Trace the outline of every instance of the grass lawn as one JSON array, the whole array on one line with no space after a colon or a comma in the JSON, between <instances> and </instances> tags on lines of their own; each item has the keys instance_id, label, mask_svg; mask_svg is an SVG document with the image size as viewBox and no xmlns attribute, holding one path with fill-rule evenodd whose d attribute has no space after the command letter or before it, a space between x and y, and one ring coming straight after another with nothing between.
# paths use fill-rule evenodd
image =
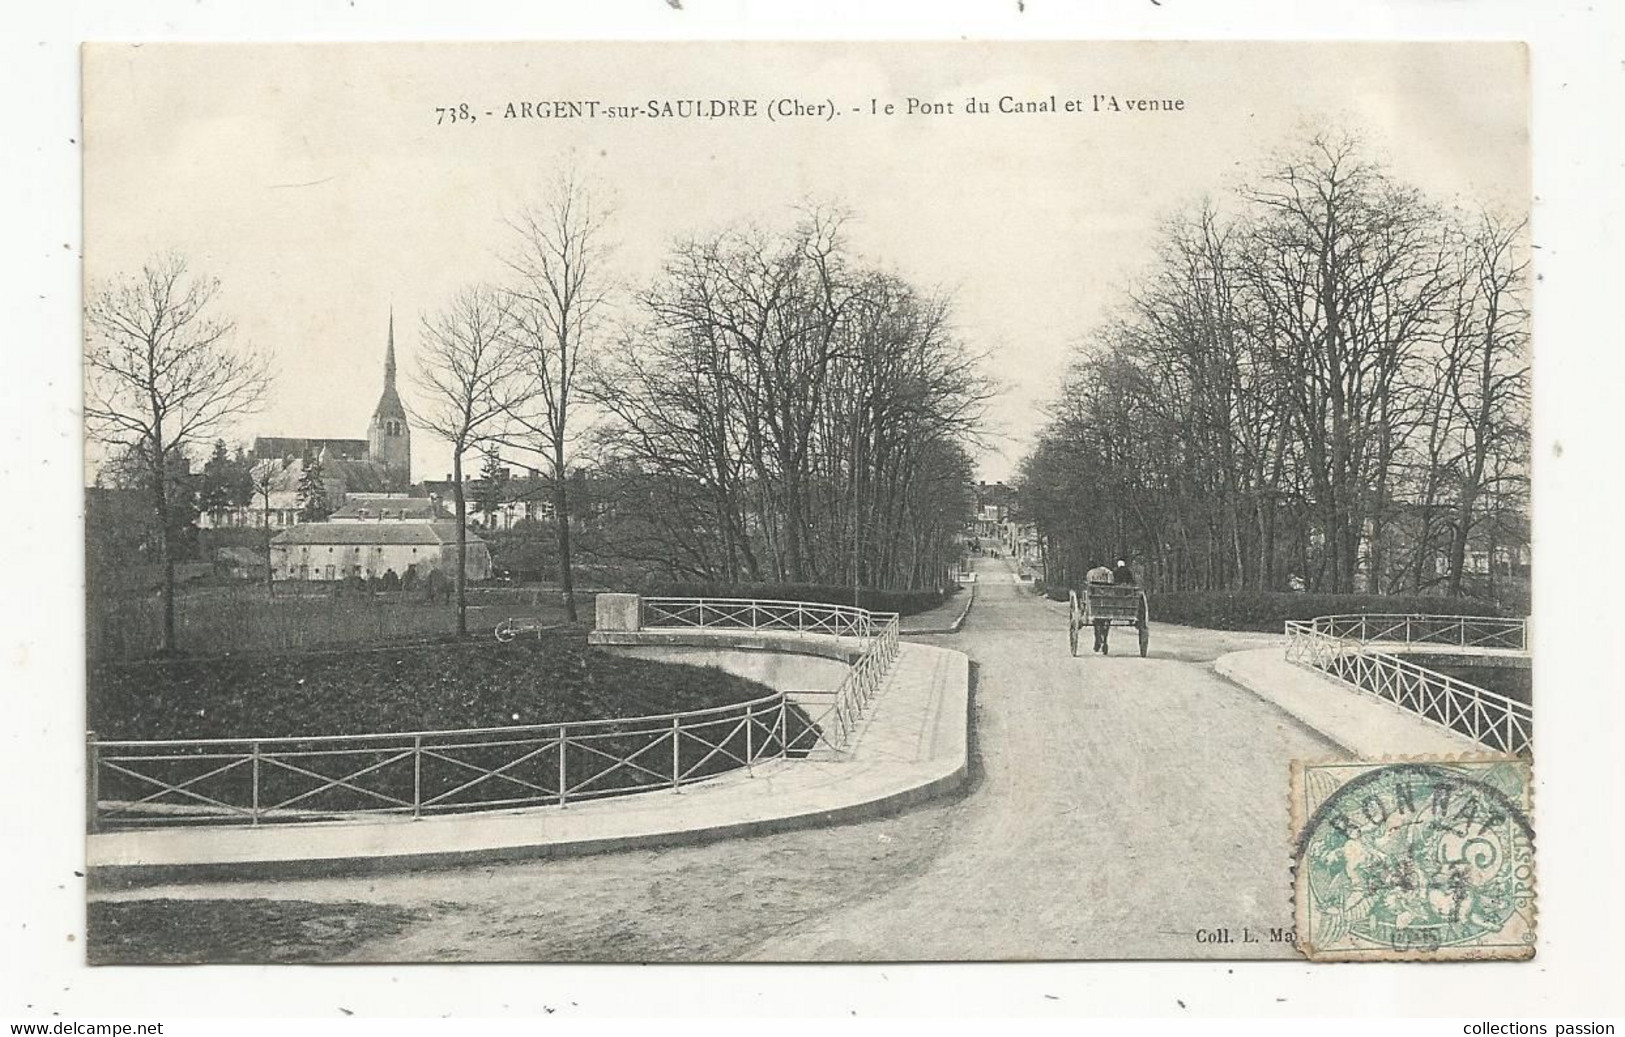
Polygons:
<instances>
[{"instance_id":1,"label":"grass lawn","mask_svg":"<svg viewBox=\"0 0 1625 1037\"><path fill-rule=\"evenodd\" d=\"M726 705L771 695L772 688L716 669L617 656L589 647L582 632L556 631L500 644L489 638L459 643L419 644L293 654L246 654L92 666L89 676L88 718L91 729L104 739L209 738L352 734L539 724L588 719L614 719Z\"/></svg>"},{"instance_id":2,"label":"grass lawn","mask_svg":"<svg viewBox=\"0 0 1625 1037\"><path fill-rule=\"evenodd\" d=\"M342 744L302 742L275 747L293 766L223 767L223 758L194 749L160 750L171 756L135 764L141 772L239 809L297 802L301 820L423 799L444 810L554 801L561 786L572 796L621 794L663 785L675 765L686 778L711 777L737 767L748 748L774 755L782 749L768 721L757 719L748 733L739 722L744 710L725 710L699 727L689 721L675 760L668 728L639 725L576 729L573 749L558 749L555 730L510 734L504 729L587 720L614 720L735 705L773 695L771 687L716 669L613 655L588 646L583 631L559 630L502 644L490 639L317 652L189 657L93 666L89 673L88 722L101 741L233 738L261 739L496 728L491 734L438 739L418 758L412 738ZM116 766L99 769L98 799L111 803L136 803L159 787ZM176 808L199 814L196 797L172 792L132 812L120 811L116 824L174 820ZM782 726L784 752L799 756L811 718L793 704L771 719ZM234 820L213 805L191 820ZM502 777L470 781L499 767ZM640 769L616 764L627 757L637 759ZM708 753L708 743L725 745L726 752Z\"/></svg>"},{"instance_id":3,"label":"grass lawn","mask_svg":"<svg viewBox=\"0 0 1625 1037\"><path fill-rule=\"evenodd\" d=\"M321 648L446 638L456 634L457 608L448 602L430 602L422 591L356 594L326 584L280 583L274 596L257 584L180 586L176 593L176 640L180 652L210 655L232 652L296 652ZM160 641L162 606L156 593L92 595L87 603L87 655L92 660L142 659L154 655ZM540 588L482 587L469 589L468 627L472 634L489 636L497 623L513 615L549 624L564 622L564 612L556 591ZM578 616L590 623L593 611L593 595L577 594Z\"/></svg>"}]
</instances>

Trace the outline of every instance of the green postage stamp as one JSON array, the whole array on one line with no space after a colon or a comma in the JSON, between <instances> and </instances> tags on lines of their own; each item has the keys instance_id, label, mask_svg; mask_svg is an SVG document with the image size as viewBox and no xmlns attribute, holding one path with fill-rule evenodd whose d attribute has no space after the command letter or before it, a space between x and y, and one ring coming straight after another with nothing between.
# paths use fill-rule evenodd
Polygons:
<instances>
[{"instance_id":1,"label":"green postage stamp","mask_svg":"<svg viewBox=\"0 0 1625 1037\"><path fill-rule=\"evenodd\" d=\"M1293 762L1291 793L1296 934L1299 947L1311 961L1525 959L1534 956L1536 907L1531 769L1527 758L1470 756L1373 762Z\"/></svg>"}]
</instances>

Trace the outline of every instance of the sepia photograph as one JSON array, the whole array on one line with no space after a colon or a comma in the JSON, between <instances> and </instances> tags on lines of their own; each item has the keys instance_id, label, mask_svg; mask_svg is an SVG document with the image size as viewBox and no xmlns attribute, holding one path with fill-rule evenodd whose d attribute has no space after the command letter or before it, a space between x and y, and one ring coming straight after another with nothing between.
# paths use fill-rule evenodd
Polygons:
<instances>
[{"instance_id":1,"label":"sepia photograph","mask_svg":"<svg viewBox=\"0 0 1625 1037\"><path fill-rule=\"evenodd\" d=\"M85 953L91 965L544 962L1344 961L1530 959L1537 945L1533 593L1530 50L1519 42L1005 42L90 43L82 58Z\"/></svg>"}]
</instances>

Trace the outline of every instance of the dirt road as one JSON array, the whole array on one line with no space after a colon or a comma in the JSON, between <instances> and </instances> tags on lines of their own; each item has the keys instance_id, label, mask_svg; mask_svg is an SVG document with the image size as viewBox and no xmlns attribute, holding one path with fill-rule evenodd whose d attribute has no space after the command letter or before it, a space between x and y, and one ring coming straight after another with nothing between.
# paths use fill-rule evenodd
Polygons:
<instances>
[{"instance_id":1,"label":"dirt road","mask_svg":"<svg viewBox=\"0 0 1625 1037\"><path fill-rule=\"evenodd\" d=\"M1071 658L1065 639L1067 609L1016 584L1001 561L985 561L972 620L953 643L975 660L979 785L957 810L944 850L919 877L862 904L829 914L752 949L749 956L762 959L903 958L1292 957L1289 944L1268 940L1271 929L1291 929L1287 850L1287 767L1292 755L1333 755L1334 748L1269 705L1216 677L1206 664L1222 653L1270 641L1266 637L1154 625L1150 658L1139 659L1132 629L1115 632L1113 655ZM1207 942L1225 929L1233 943Z\"/></svg>"}]
</instances>

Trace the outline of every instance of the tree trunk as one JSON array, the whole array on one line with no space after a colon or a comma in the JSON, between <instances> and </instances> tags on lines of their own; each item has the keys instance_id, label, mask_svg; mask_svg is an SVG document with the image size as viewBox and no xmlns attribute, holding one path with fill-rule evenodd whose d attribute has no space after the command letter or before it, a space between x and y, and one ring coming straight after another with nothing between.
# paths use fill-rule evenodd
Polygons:
<instances>
[{"instance_id":1,"label":"tree trunk","mask_svg":"<svg viewBox=\"0 0 1625 1037\"><path fill-rule=\"evenodd\" d=\"M802 502L799 473L787 470L784 475L785 501L784 546L787 564L787 576L790 582L799 584L806 580L803 562L802 528Z\"/></svg>"},{"instance_id":2,"label":"tree trunk","mask_svg":"<svg viewBox=\"0 0 1625 1037\"><path fill-rule=\"evenodd\" d=\"M464 490L461 458L463 449L462 442L454 445L453 464L453 488L454 508L457 527L457 567L455 575L455 587L457 610L457 636L464 639L468 636L466 612L467 605L466 584L467 534L466 517L466 500Z\"/></svg>"},{"instance_id":3,"label":"tree trunk","mask_svg":"<svg viewBox=\"0 0 1625 1037\"><path fill-rule=\"evenodd\" d=\"M149 441L152 458L150 463L154 510L158 523L158 537L159 559L162 575L161 593L162 617L160 652L168 655L176 650L175 623L175 570L171 539L172 535L169 503L167 493L167 467L165 453L162 447L162 417L154 403L154 433Z\"/></svg>"},{"instance_id":4,"label":"tree trunk","mask_svg":"<svg viewBox=\"0 0 1625 1037\"><path fill-rule=\"evenodd\" d=\"M1472 522L1472 497L1465 495L1457 509L1449 562L1448 597L1455 598L1462 596L1463 579L1467 550L1468 537Z\"/></svg>"},{"instance_id":5,"label":"tree trunk","mask_svg":"<svg viewBox=\"0 0 1625 1037\"><path fill-rule=\"evenodd\" d=\"M574 623L578 618L573 584L567 480L567 475L561 438L556 438L554 444L553 467L554 471L553 494L558 561L562 600L567 622Z\"/></svg>"},{"instance_id":6,"label":"tree trunk","mask_svg":"<svg viewBox=\"0 0 1625 1037\"><path fill-rule=\"evenodd\" d=\"M160 526L159 540L160 560L163 575L162 582L162 632L160 649L165 655L174 652L176 648L175 623L175 567L171 543L170 518L166 489L160 484L157 509Z\"/></svg>"},{"instance_id":7,"label":"tree trunk","mask_svg":"<svg viewBox=\"0 0 1625 1037\"><path fill-rule=\"evenodd\" d=\"M262 524L264 532L265 568L265 581L268 595L274 594L274 572L271 549L272 534L269 522L269 497L268 493L263 497Z\"/></svg>"}]
</instances>

